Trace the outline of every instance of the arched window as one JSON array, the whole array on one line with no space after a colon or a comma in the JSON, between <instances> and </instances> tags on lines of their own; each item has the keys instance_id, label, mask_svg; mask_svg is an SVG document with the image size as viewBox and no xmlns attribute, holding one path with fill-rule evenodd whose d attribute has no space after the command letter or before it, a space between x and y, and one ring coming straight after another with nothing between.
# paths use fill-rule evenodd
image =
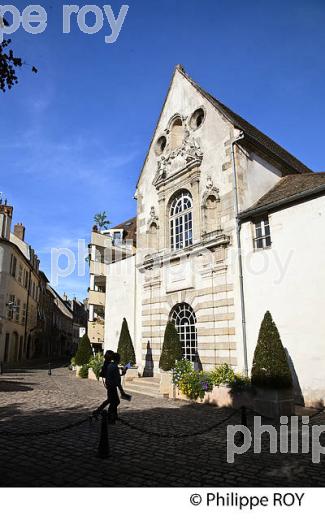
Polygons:
<instances>
[{"instance_id":1,"label":"arched window","mask_svg":"<svg viewBox=\"0 0 325 520\"><path fill-rule=\"evenodd\" d=\"M186 303L182 303L176 305L172 310L170 318L176 329L179 335L182 347L183 352L183 356L187 359L194 361L197 359L197 342L196 321L196 317L194 312L191 306Z\"/></svg>"},{"instance_id":2,"label":"arched window","mask_svg":"<svg viewBox=\"0 0 325 520\"><path fill-rule=\"evenodd\" d=\"M170 229L171 249L176 250L186 247L192 244L192 195L187 191L183 189L173 200L170 209Z\"/></svg>"},{"instance_id":3,"label":"arched window","mask_svg":"<svg viewBox=\"0 0 325 520\"><path fill-rule=\"evenodd\" d=\"M170 130L170 148L173 150L181 146L183 142L184 138L184 131L182 119L178 117L173 123Z\"/></svg>"}]
</instances>

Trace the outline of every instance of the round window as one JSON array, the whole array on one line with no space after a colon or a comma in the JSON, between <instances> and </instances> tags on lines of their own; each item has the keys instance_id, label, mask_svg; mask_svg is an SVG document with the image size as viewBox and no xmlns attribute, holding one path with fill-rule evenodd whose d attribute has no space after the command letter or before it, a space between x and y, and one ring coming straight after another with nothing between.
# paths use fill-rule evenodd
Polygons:
<instances>
[{"instance_id":1,"label":"round window","mask_svg":"<svg viewBox=\"0 0 325 520\"><path fill-rule=\"evenodd\" d=\"M203 109L202 108L198 108L192 115L190 121L190 126L192 129L193 130L200 128L204 121L205 117L205 113Z\"/></svg>"},{"instance_id":2,"label":"round window","mask_svg":"<svg viewBox=\"0 0 325 520\"><path fill-rule=\"evenodd\" d=\"M162 136L156 141L155 146L155 151L157 155L161 155L166 147L167 141L166 137L164 136Z\"/></svg>"}]
</instances>

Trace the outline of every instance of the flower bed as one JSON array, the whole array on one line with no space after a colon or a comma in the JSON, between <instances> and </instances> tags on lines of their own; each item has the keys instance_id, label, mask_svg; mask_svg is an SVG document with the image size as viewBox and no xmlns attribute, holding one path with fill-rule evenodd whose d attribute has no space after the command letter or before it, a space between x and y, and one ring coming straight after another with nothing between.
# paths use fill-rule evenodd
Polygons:
<instances>
[{"instance_id":1,"label":"flower bed","mask_svg":"<svg viewBox=\"0 0 325 520\"><path fill-rule=\"evenodd\" d=\"M249 378L239 374L235 374L232 368L226 364L220 366L211 371L195 371L190 361L183 359L175 364L172 380L173 384L170 389L169 397L203 403L213 404L220 407L226 406L239 407L245 405L251 405L252 395L252 390Z\"/></svg>"}]
</instances>

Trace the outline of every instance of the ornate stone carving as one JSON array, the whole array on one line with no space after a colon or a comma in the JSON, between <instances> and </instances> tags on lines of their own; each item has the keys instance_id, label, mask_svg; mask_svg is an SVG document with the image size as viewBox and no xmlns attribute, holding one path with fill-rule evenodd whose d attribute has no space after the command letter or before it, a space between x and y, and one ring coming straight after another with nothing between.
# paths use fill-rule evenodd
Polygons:
<instances>
[{"instance_id":1,"label":"ornate stone carving","mask_svg":"<svg viewBox=\"0 0 325 520\"><path fill-rule=\"evenodd\" d=\"M206 184L206 189L203 193L201 207L202 205L202 238L209 239L217 235L221 232L220 198L219 193L219 189L215 187L211 176L208 176Z\"/></svg>"},{"instance_id":2,"label":"ornate stone carving","mask_svg":"<svg viewBox=\"0 0 325 520\"><path fill-rule=\"evenodd\" d=\"M148 221L148 227L149 229L152 224L156 224L156 225L158 229L158 224L159 218L156 214L156 212L154 206L151 206L150 213L150 217Z\"/></svg>"},{"instance_id":3,"label":"ornate stone carving","mask_svg":"<svg viewBox=\"0 0 325 520\"><path fill-rule=\"evenodd\" d=\"M207 177L206 189L203 194L202 201L202 207L205 208L207 204L207 200L213 196L214 196L217 202L220 202L219 189L214 186L213 181L210 175Z\"/></svg>"},{"instance_id":4,"label":"ornate stone carving","mask_svg":"<svg viewBox=\"0 0 325 520\"><path fill-rule=\"evenodd\" d=\"M157 187L167 179L172 177L185 170L190 169L195 165L199 166L202 162L203 154L198 142L186 129L185 133L185 137L181 146L176 149L172 150L161 157L157 165L157 171L153 183Z\"/></svg>"}]
</instances>

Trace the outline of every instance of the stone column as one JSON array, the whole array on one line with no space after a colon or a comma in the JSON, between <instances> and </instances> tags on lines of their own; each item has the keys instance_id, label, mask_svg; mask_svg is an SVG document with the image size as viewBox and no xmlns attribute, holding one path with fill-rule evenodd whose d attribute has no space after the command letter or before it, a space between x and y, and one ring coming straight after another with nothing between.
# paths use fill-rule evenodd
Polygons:
<instances>
[{"instance_id":1,"label":"stone column","mask_svg":"<svg viewBox=\"0 0 325 520\"><path fill-rule=\"evenodd\" d=\"M199 186L200 188L200 172L196 171L191 177L191 188L193 200L193 215L192 213L193 221L193 243L201 242L201 210L200 191Z\"/></svg>"},{"instance_id":2,"label":"stone column","mask_svg":"<svg viewBox=\"0 0 325 520\"><path fill-rule=\"evenodd\" d=\"M158 246L158 250L160 251L166 248L170 248L170 245L166 238L166 216L165 197L165 193L158 193L159 213L159 227Z\"/></svg>"},{"instance_id":3,"label":"stone column","mask_svg":"<svg viewBox=\"0 0 325 520\"><path fill-rule=\"evenodd\" d=\"M90 290L94 291L95 289L95 276L94 274L90 274Z\"/></svg>"}]
</instances>

